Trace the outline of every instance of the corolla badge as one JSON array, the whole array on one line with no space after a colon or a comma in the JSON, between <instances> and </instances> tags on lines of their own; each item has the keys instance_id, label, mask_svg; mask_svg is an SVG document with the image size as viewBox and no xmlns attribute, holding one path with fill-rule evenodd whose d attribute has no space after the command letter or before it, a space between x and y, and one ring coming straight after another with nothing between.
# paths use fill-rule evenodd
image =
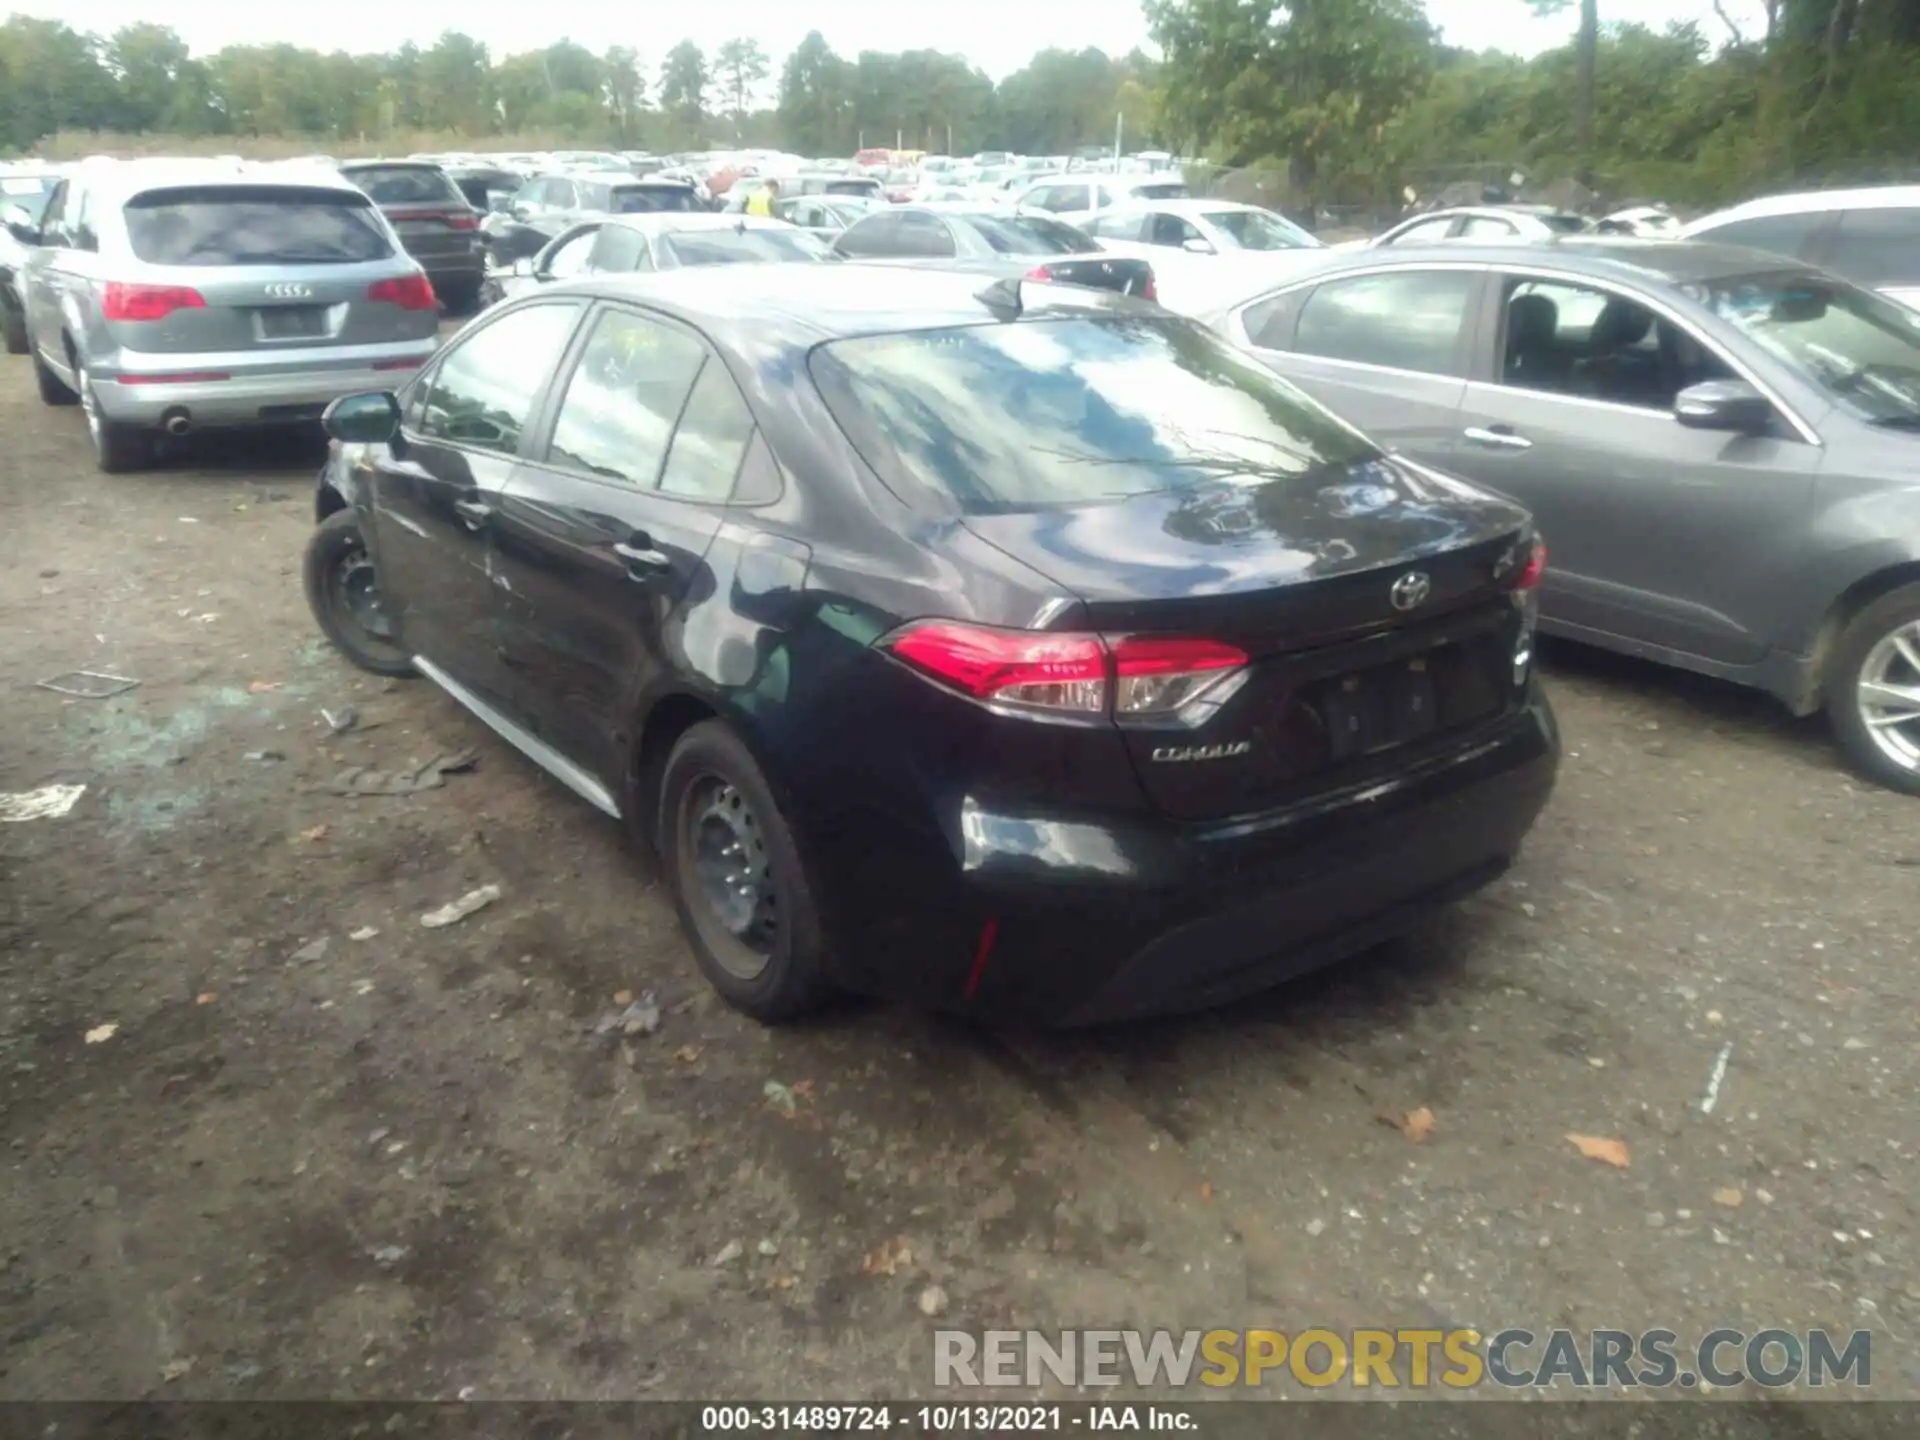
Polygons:
<instances>
[{"instance_id":1,"label":"corolla badge","mask_svg":"<svg viewBox=\"0 0 1920 1440\"><path fill-rule=\"evenodd\" d=\"M1409 571L1398 578L1390 589L1390 601L1397 610L1408 611L1415 609L1429 597L1432 588L1430 578L1425 572Z\"/></svg>"},{"instance_id":2,"label":"corolla badge","mask_svg":"<svg viewBox=\"0 0 1920 1440\"><path fill-rule=\"evenodd\" d=\"M1193 762L1231 758L1248 754L1252 748L1250 740L1231 743L1199 746L1179 746L1157 747L1150 753L1154 762Z\"/></svg>"},{"instance_id":3,"label":"corolla badge","mask_svg":"<svg viewBox=\"0 0 1920 1440\"><path fill-rule=\"evenodd\" d=\"M278 299L304 299L311 298L313 292L311 286L296 282L279 282L266 285L263 290L268 297Z\"/></svg>"}]
</instances>

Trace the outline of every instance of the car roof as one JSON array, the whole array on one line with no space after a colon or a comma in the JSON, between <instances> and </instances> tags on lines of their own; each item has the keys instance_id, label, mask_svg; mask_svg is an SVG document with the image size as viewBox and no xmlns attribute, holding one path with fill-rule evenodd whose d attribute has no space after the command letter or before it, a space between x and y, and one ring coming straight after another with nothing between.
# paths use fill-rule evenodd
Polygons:
<instances>
[{"instance_id":1,"label":"car roof","mask_svg":"<svg viewBox=\"0 0 1920 1440\"><path fill-rule=\"evenodd\" d=\"M363 193L335 168L302 162L250 162L219 158L155 158L122 160L95 158L81 162L75 172L87 187L108 198L126 198L151 190L181 187L245 187L280 186L337 191L364 200Z\"/></svg>"},{"instance_id":2,"label":"car roof","mask_svg":"<svg viewBox=\"0 0 1920 1440\"><path fill-rule=\"evenodd\" d=\"M617 224L649 234L676 232L766 229L794 232L796 227L782 220L766 217L696 211L683 212L649 212L611 215L603 223Z\"/></svg>"},{"instance_id":3,"label":"car roof","mask_svg":"<svg viewBox=\"0 0 1920 1440\"><path fill-rule=\"evenodd\" d=\"M989 282L977 273L907 266L854 264L816 266L746 265L695 267L659 273L593 277L545 287L542 296L570 293L639 300L733 345L805 350L822 341L995 322L995 315L978 296ZM1028 315L1137 312L1142 303L1088 287L1023 283L1022 298Z\"/></svg>"},{"instance_id":4,"label":"car roof","mask_svg":"<svg viewBox=\"0 0 1920 1440\"><path fill-rule=\"evenodd\" d=\"M1792 193L1759 198L1714 213L1693 222L1689 228L1698 228L1736 220L1791 214L1812 213L1835 209L1920 208L1920 185L1892 185L1888 186Z\"/></svg>"},{"instance_id":5,"label":"car roof","mask_svg":"<svg viewBox=\"0 0 1920 1440\"><path fill-rule=\"evenodd\" d=\"M1792 259L1742 246L1683 239L1581 234L1513 244L1461 243L1402 244L1383 249L1327 250L1325 259L1289 277L1326 276L1341 272L1407 266L1562 268L1604 279L1645 283L1680 285L1740 275L1809 269Z\"/></svg>"},{"instance_id":6,"label":"car roof","mask_svg":"<svg viewBox=\"0 0 1920 1440\"><path fill-rule=\"evenodd\" d=\"M382 168L418 169L443 169L445 164L441 159L430 157L409 157L394 159L351 160L341 162L338 168L343 171Z\"/></svg>"},{"instance_id":7,"label":"car roof","mask_svg":"<svg viewBox=\"0 0 1920 1440\"><path fill-rule=\"evenodd\" d=\"M1268 207L1226 200L1189 197L1145 198L1133 198L1122 204L1111 207L1105 214L1135 214L1155 212L1166 212L1181 215L1200 215L1223 212L1254 212L1274 214Z\"/></svg>"}]
</instances>

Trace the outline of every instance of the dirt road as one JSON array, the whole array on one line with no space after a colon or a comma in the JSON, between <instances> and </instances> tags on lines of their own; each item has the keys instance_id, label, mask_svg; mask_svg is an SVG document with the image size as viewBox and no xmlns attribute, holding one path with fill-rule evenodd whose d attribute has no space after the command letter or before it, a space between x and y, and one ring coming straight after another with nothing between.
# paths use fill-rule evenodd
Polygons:
<instances>
[{"instance_id":1,"label":"dirt road","mask_svg":"<svg viewBox=\"0 0 1920 1440\"><path fill-rule=\"evenodd\" d=\"M1086 1036L1001 1036L870 1004L784 1034L760 1030L712 1001L683 950L661 890L619 835L424 683L384 684L356 674L319 643L298 585L315 446L199 443L154 476L102 478L87 461L79 414L39 406L24 359L0 365L1 791L84 782L71 814L0 827L0 1397L903 1397L931 1390L930 1308L954 1326L1622 1326L1874 1329L1876 1391L1920 1395L1914 1016L1920 996L1920 804L1864 787L1840 768L1823 732L1731 689L1578 651L1548 656L1569 750L1559 793L1512 878L1413 940L1231 1012ZM390 769L472 745L479 768L409 798L342 798L312 789L353 764ZM665 1011L658 1033L621 1042L590 1033L624 993L651 989ZM120 698L69 701L32 683L80 667L139 678ZM421 914L489 882L504 898L454 926L424 929ZM1568 1133L1624 1141L1626 1169L1581 1157ZM1435 1123L1422 1144L1380 1120L1425 1106ZM321 709L357 706L363 728L331 739ZM1701 1105L1721 1054L1726 1072L1710 1114Z\"/></svg>"}]
</instances>

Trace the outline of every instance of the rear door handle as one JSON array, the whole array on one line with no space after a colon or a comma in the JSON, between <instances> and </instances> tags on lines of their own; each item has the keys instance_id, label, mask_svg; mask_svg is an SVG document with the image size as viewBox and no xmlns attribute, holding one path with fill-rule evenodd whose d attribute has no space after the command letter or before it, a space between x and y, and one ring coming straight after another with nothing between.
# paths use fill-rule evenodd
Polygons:
<instances>
[{"instance_id":1,"label":"rear door handle","mask_svg":"<svg viewBox=\"0 0 1920 1440\"><path fill-rule=\"evenodd\" d=\"M616 542L611 549L624 561L630 578L644 580L669 569L672 563L670 556L654 547L649 537L643 534L636 534L625 542Z\"/></svg>"},{"instance_id":2,"label":"rear door handle","mask_svg":"<svg viewBox=\"0 0 1920 1440\"><path fill-rule=\"evenodd\" d=\"M479 500L461 499L455 501L453 507L469 530L478 530L484 527L495 513L493 507Z\"/></svg>"},{"instance_id":3,"label":"rear door handle","mask_svg":"<svg viewBox=\"0 0 1920 1440\"><path fill-rule=\"evenodd\" d=\"M1464 432L1464 437L1471 442L1488 447L1518 450L1530 449L1533 445L1530 440L1514 432L1510 427L1496 426L1492 427L1469 427Z\"/></svg>"}]
</instances>

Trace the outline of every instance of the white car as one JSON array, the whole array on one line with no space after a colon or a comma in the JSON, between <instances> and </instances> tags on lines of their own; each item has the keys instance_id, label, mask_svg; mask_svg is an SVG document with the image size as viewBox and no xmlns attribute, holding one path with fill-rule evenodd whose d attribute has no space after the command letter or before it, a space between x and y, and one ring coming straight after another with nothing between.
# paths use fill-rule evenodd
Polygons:
<instances>
[{"instance_id":1,"label":"white car","mask_svg":"<svg viewBox=\"0 0 1920 1440\"><path fill-rule=\"evenodd\" d=\"M1017 210L1045 212L1069 224L1081 225L1107 210L1120 206L1188 198L1191 192L1181 176L1170 174L1134 174L1099 176L1083 173L1039 178L1017 197Z\"/></svg>"},{"instance_id":2,"label":"white car","mask_svg":"<svg viewBox=\"0 0 1920 1440\"><path fill-rule=\"evenodd\" d=\"M1831 271L1913 309L1920 309L1920 186L1886 186L1873 188L1792 194L1752 201L1694 221L1680 228L1680 238L1725 242L1787 255Z\"/></svg>"},{"instance_id":3,"label":"white car","mask_svg":"<svg viewBox=\"0 0 1920 1440\"><path fill-rule=\"evenodd\" d=\"M1215 200L1175 199L1113 207L1081 223L1081 228L1102 241L1119 241L1182 249L1194 254L1215 255L1239 251L1269 251L1325 248L1316 237L1273 211L1247 204Z\"/></svg>"},{"instance_id":4,"label":"white car","mask_svg":"<svg viewBox=\"0 0 1920 1440\"><path fill-rule=\"evenodd\" d=\"M1616 233L1652 238L1679 238L1680 221L1664 206L1648 205L1625 208L1603 217L1595 228L1602 233Z\"/></svg>"},{"instance_id":5,"label":"white car","mask_svg":"<svg viewBox=\"0 0 1920 1440\"><path fill-rule=\"evenodd\" d=\"M1485 243L1513 243L1549 239L1559 235L1583 233L1590 228L1588 220L1581 215L1542 205L1494 205L1450 208L1409 218L1373 239L1346 242L1334 249L1380 248L1400 244L1425 244L1455 240Z\"/></svg>"}]
</instances>

